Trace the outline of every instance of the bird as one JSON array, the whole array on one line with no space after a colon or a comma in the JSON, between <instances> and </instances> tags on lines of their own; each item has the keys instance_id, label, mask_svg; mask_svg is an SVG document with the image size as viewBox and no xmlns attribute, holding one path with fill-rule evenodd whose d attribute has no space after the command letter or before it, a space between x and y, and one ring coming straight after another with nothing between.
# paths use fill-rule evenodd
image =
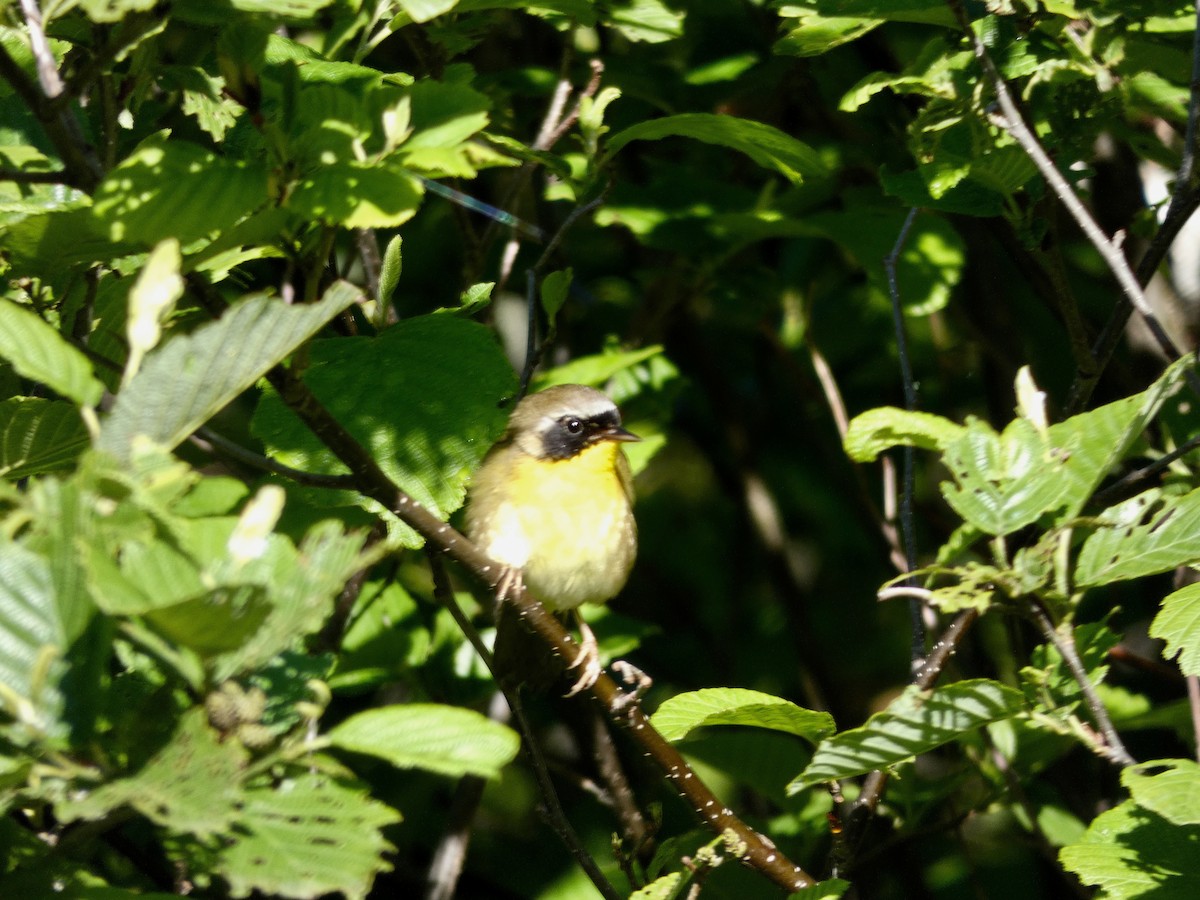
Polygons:
<instances>
[{"instance_id":1,"label":"bird","mask_svg":"<svg viewBox=\"0 0 1200 900\"><path fill-rule=\"evenodd\" d=\"M623 427L617 405L602 391L576 383L554 386L522 398L514 408L504 434L486 455L468 490L465 532L478 548L505 568L496 588L498 629L496 657L501 657L504 600L523 587L554 613L573 613L579 624L582 649L570 666L581 671L568 697L592 686L601 673L595 636L577 613L584 603L603 604L624 587L636 558L637 544L632 472L622 444L641 440Z\"/></svg>"}]
</instances>

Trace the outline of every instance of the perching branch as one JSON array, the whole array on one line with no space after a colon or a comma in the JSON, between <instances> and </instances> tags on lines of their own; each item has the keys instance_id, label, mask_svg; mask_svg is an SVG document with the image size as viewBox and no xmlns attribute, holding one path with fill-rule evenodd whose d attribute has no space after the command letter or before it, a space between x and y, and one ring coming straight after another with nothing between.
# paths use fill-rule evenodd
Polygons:
<instances>
[{"instance_id":1,"label":"perching branch","mask_svg":"<svg viewBox=\"0 0 1200 900\"><path fill-rule=\"evenodd\" d=\"M494 591L505 569L480 551L473 543L395 485L367 451L318 400L293 369L279 365L266 375L282 400L349 470L360 493L378 502L419 533L433 550L441 551L464 567L475 578ZM587 692L598 703L613 723L628 733L646 757L652 761L713 833L729 833L740 851L739 859L784 889L795 891L816 883L812 877L783 854L769 838L750 827L721 802L699 778L681 754L654 728L638 703L604 672ZM544 643L552 659L565 669L565 661L578 658L579 648L561 622L524 589L511 592L506 602L512 605L524 626ZM208 310L218 314L225 303L207 281L193 274L188 283Z\"/></svg>"}]
</instances>

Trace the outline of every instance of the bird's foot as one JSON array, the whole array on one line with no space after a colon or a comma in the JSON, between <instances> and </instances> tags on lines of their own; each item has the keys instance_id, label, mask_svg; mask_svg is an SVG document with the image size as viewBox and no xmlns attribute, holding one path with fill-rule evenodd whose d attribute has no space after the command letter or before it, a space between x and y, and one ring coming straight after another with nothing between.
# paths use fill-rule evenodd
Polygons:
<instances>
[{"instance_id":1,"label":"bird's foot","mask_svg":"<svg viewBox=\"0 0 1200 900\"><path fill-rule=\"evenodd\" d=\"M523 589L523 573L520 568L512 566L504 566L499 578L494 587L495 600L498 606L511 597L520 594Z\"/></svg>"},{"instance_id":2,"label":"bird's foot","mask_svg":"<svg viewBox=\"0 0 1200 900\"><path fill-rule=\"evenodd\" d=\"M580 669L580 675L575 683L565 696L570 697L592 687L598 679L602 671L599 659L598 643L594 634L588 625L577 615L577 620L580 632L580 650L575 659L568 665L568 669Z\"/></svg>"},{"instance_id":3,"label":"bird's foot","mask_svg":"<svg viewBox=\"0 0 1200 900\"><path fill-rule=\"evenodd\" d=\"M614 672L618 674L624 684L632 689L620 692L610 705L610 711L615 715L623 714L639 703L641 698L652 685L652 678L632 664L624 660L617 660L612 665Z\"/></svg>"}]
</instances>

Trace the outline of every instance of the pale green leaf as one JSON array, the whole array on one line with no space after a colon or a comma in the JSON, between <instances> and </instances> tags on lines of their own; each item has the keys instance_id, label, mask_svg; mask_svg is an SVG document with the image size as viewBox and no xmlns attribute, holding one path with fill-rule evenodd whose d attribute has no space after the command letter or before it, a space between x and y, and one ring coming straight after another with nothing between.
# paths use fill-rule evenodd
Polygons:
<instances>
[{"instance_id":1,"label":"pale green leaf","mask_svg":"<svg viewBox=\"0 0 1200 900\"><path fill-rule=\"evenodd\" d=\"M205 837L225 834L239 815L241 774L246 761L246 752L236 741L222 741L209 725L204 708L196 706L184 715L169 742L135 773L109 782L89 791L76 793L55 805L56 816L65 821L100 819L113 810L123 806L132 807L154 822L175 831Z\"/></svg>"},{"instance_id":2,"label":"pale green leaf","mask_svg":"<svg viewBox=\"0 0 1200 900\"><path fill-rule=\"evenodd\" d=\"M175 237L184 245L226 228L268 201L266 164L226 160L195 144L158 135L147 140L105 177L96 191L92 213L113 241L130 240L153 246L166 237Z\"/></svg>"},{"instance_id":3,"label":"pale green leaf","mask_svg":"<svg viewBox=\"0 0 1200 900\"><path fill-rule=\"evenodd\" d=\"M683 880L683 874L679 872L671 872L656 879L630 895L629 900L673 900Z\"/></svg>"},{"instance_id":4,"label":"pale green leaf","mask_svg":"<svg viewBox=\"0 0 1200 900\"><path fill-rule=\"evenodd\" d=\"M398 4L408 15L411 20L416 23L422 23L427 22L451 10L458 4L458 0L398 0Z\"/></svg>"},{"instance_id":5,"label":"pale green leaf","mask_svg":"<svg viewBox=\"0 0 1200 900\"><path fill-rule=\"evenodd\" d=\"M1164 641L1163 657L1169 660L1177 656L1181 673L1191 676L1200 676L1200 583L1192 583L1174 592L1163 600L1160 610L1150 625L1149 634Z\"/></svg>"},{"instance_id":6,"label":"pale green leaf","mask_svg":"<svg viewBox=\"0 0 1200 900\"><path fill-rule=\"evenodd\" d=\"M326 737L333 746L382 758L400 768L418 768L455 777L469 774L490 778L497 778L502 768L514 759L519 747L519 736L509 728L468 709L432 704L410 704L376 709L357 714L336 726Z\"/></svg>"},{"instance_id":7,"label":"pale green leaf","mask_svg":"<svg viewBox=\"0 0 1200 900\"><path fill-rule=\"evenodd\" d=\"M942 451L966 432L963 427L944 418L928 413L898 409L893 407L883 407L865 411L850 422L844 442L846 453L856 462L872 462L883 452L895 446L911 446L923 449Z\"/></svg>"},{"instance_id":8,"label":"pale green leaf","mask_svg":"<svg viewBox=\"0 0 1200 900\"><path fill-rule=\"evenodd\" d=\"M371 798L365 791L314 772L282 780L278 785L246 789L236 831L229 833L230 843L221 850L214 869L228 880L232 896L240 898L253 894L270 897L317 898L336 893L350 900L365 900L377 873L391 870L383 855L393 850L380 830L401 820L398 812Z\"/></svg>"},{"instance_id":9,"label":"pale green leaf","mask_svg":"<svg viewBox=\"0 0 1200 900\"><path fill-rule=\"evenodd\" d=\"M795 892L788 895L788 900L839 900L850 887L850 882L837 878L831 878Z\"/></svg>"},{"instance_id":10,"label":"pale green leaf","mask_svg":"<svg viewBox=\"0 0 1200 900\"><path fill-rule=\"evenodd\" d=\"M745 154L761 166L778 172L796 184L807 178L822 178L828 174L825 164L812 148L800 141L766 124L733 116L702 113L684 113L638 123L615 134L607 141L606 156L610 158L631 142L637 140L658 140L666 137L683 136L737 150Z\"/></svg>"},{"instance_id":11,"label":"pale green leaf","mask_svg":"<svg viewBox=\"0 0 1200 900\"><path fill-rule=\"evenodd\" d=\"M885 710L870 717L864 725L826 739L819 745L808 767L788 787L789 793L796 793L823 782L858 775L896 765L966 735L987 724L1019 714L1024 709L1024 699L1019 691L986 678L955 683L928 693L909 688Z\"/></svg>"},{"instance_id":12,"label":"pale green leaf","mask_svg":"<svg viewBox=\"0 0 1200 900\"><path fill-rule=\"evenodd\" d=\"M6 299L0 299L0 357L7 359L21 376L46 385L62 396L84 406L94 406L103 395L103 384L94 376L91 364L82 352L70 344L52 327L32 312Z\"/></svg>"},{"instance_id":13,"label":"pale green leaf","mask_svg":"<svg viewBox=\"0 0 1200 900\"><path fill-rule=\"evenodd\" d=\"M1200 560L1200 488L1180 497L1169 496L1156 489L1141 494L1105 511L1099 518L1099 527L1087 538L1080 552L1075 575L1077 585L1089 586L1136 578L1168 571Z\"/></svg>"},{"instance_id":14,"label":"pale green leaf","mask_svg":"<svg viewBox=\"0 0 1200 900\"><path fill-rule=\"evenodd\" d=\"M1177 826L1130 800L1094 818L1082 841L1064 847L1059 854L1059 860L1067 870L1075 873L1084 884L1100 886L1105 900L1190 900L1200 894L1200 855L1195 851L1200 839L1200 825Z\"/></svg>"},{"instance_id":15,"label":"pale green leaf","mask_svg":"<svg viewBox=\"0 0 1200 900\"><path fill-rule=\"evenodd\" d=\"M1067 483L1063 498L1064 506L1059 518L1061 522L1076 517L1105 476L1125 455L1166 401L1180 390L1186 371L1195 363L1190 356L1171 365L1151 387L1140 393L1072 417L1050 427L1049 434L1056 456L1062 460L1061 475Z\"/></svg>"},{"instance_id":16,"label":"pale green leaf","mask_svg":"<svg viewBox=\"0 0 1200 900\"><path fill-rule=\"evenodd\" d=\"M1066 501L1069 482L1063 475L1065 461L1061 453L1056 452L1046 435L1026 419L1015 419L999 436L985 423L969 418L964 434L946 447L943 461L954 479L954 483L944 482L941 487L946 500L961 517L984 532L995 535L1008 534L1037 520L1043 513L1060 508Z\"/></svg>"},{"instance_id":17,"label":"pale green leaf","mask_svg":"<svg viewBox=\"0 0 1200 900\"><path fill-rule=\"evenodd\" d=\"M652 43L660 43L679 37L682 33L685 14L671 9L660 0L629 0L612 4L607 19L608 23L630 41Z\"/></svg>"},{"instance_id":18,"label":"pale green leaf","mask_svg":"<svg viewBox=\"0 0 1200 900\"><path fill-rule=\"evenodd\" d=\"M78 0L78 5L90 19L96 22L105 23L114 23L135 12L147 12L156 5L156 0Z\"/></svg>"},{"instance_id":19,"label":"pale green leaf","mask_svg":"<svg viewBox=\"0 0 1200 900\"><path fill-rule=\"evenodd\" d=\"M658 356L664 351L660 344L630 351L613 350L576 359L541 374L535 380L534 390L539 391L551 386L572 383L599 386L617 374Z\"/></svg>"},{"instance_id":20,"label":"pale green leaf","mask_svg":"<svg viewBox=\"0 0 1200 900\"><path fill-rule=\"evenodd\" d=\"M677 695L666 700L652 716L651 722L667 741L680 741L696 728L719 725L732 725L764 728L796 735L814 743L836 730L832 717L827 713L805 709L787 700L753 690L737 688L711 688Z\"/></svg>"},{"instance_id":21,"label":"pale green leaf","mask_svg":"<svg viewBox=\"0 0 1200 900\"><path fill-rule=\"evenodd\" d=\"M882 24L882 20L857 17L852 18L823 16L812 10L801 7L793 7L799 14L789 32L775 44L774 51L781 54L802 57L816 56L863 36Z\"/></svg>"},{"instance_id":22,"label":"pale green leaf","mask_svg":"<svg viewBox=\"0 0 1200 900\"><path fill-rule=\"evenodd\" d=\"M543 280L541 286L541 302L548 321L553 328L558 313L566 302L574 272L569 268L549 273Z\"/></svg>"},{"instance_id":23,"label":"pale green leaf","mask_svg":"<svg viewBox=\"0 0 1200 900\"><path fill-rule=\"evenodd\" d=\"M1122 770L1121 779L1136 803L1177 825L1200 825L1200 766L1195 761L1186 759L1166 759L1147 762Z\"/></svg>"},{"instance_id":24,"label":"pale green leaf","mask_svg":"<svg viewBox=\"0 0 1200 900\"><path fill-rule=\"evenodd\" d=\"M28 397L14 397L0 403L0 474L10 481L70 466L88 445L90 438L77 409L71 403Z\"/></svg>"},{"instance_id":25,"label":"pale green leaf","mask_svg":"<svg viewBox=\"0 0 1200 900\"><path fill-rule=\"evenodd\" d=\"M341 281L330 288L320 302L309 305L289 305L280 300L262 296L251 297L230 307L217 321L203 325L190 334L173 337L148 356L139 373L120 394L102 429L98 446L119 459L129 459L135 437L144 436L167 448L173 448L289 353L317 332L329 319L349 306L357 297L357 289Z\"/></svg>"}]
</instances>

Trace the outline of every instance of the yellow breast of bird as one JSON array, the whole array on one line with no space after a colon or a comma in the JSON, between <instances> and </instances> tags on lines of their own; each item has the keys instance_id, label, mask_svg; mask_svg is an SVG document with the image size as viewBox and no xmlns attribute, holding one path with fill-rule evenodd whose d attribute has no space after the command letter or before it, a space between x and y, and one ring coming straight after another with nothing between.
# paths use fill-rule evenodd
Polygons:
<instances>
[{"instance_id":1,"label":"yellow breast of bird","mask_svg":"<svg viewBox=\"0 0 1200 900\"><path fill-rule=\"evenodd\" d=\"M484 552L501 562L522 569L526 587L550 609L560 610L608 600L623 587L636 556L636 528L632 513L629 465L617 443L603 441L569 459L550 462L519 453L511 468L503 499L495 507Z\"/></svg>"}]
</instances>

